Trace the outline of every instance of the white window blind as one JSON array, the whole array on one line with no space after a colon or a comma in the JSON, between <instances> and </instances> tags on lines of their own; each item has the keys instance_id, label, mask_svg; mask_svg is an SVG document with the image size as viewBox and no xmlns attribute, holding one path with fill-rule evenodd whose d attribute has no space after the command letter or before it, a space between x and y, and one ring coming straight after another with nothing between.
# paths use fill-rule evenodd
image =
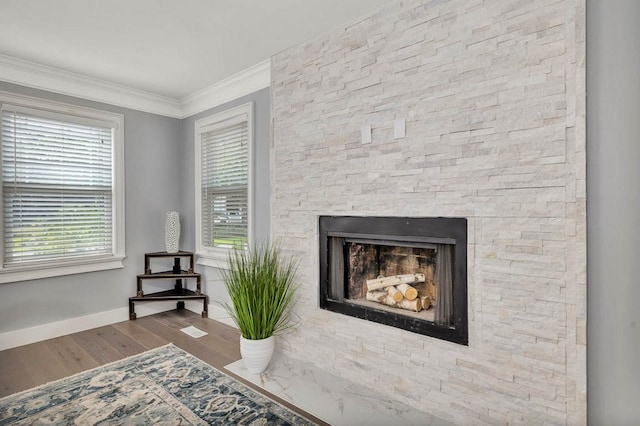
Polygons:
<instances>
[{"instance_id":1,"label":"white window blind","mask_svg":"<svg viewBox=\"0 0 640 426\"><path fill-rule=\"evenodd\" d=\"M48 262L92 256L112 255L114 251L113 175L114 123L105 122L5 104L2 108L2 144L3 254L3 267L19 266L33 262Z\"/></svg>"},{"instance_id":2,"label":"white window blind","mask_svg":"<svg viewBox=\"0 0 640 426\"><path fill-rule=\"evenodd\" d=\"M246 248L248 239L248 180L249 173L248 154L249 134L247 117L243 115L232 120L203 129L200 134L201 158L201 236L203 246L211 248Z\"/></svg>"}]
</instances>

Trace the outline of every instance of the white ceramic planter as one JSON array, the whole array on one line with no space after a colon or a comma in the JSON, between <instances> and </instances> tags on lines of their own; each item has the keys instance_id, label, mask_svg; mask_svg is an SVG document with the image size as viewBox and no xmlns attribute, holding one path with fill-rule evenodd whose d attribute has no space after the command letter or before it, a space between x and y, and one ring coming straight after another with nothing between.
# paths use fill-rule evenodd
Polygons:
<instances>
[{"instance_id":1,"label":"white ceramic planter","mask_svg":"<svg viewBox=\"0 0 640 426\"><path fill-rule=\"evenodd\" d=\"M249 340L241 336L240 341L240 350L243 361L249 372L253 374L260 374L266 369L273 355L275 344L275 340L274 336L259 340Z\"/></svg>"}]
</instances>

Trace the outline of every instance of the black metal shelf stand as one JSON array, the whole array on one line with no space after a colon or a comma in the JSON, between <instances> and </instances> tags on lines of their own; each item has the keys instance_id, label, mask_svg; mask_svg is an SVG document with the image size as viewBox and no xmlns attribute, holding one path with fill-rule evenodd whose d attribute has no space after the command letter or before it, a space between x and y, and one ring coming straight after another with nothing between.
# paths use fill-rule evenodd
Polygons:
<instances>
[{"instance_id":1,"label":"black metal shelf stand","mask_svg":"<svg viewBox=\"0 0 640 426\"><path fill-rule=\"evenodd\" d=\"M136 320L135 306L135 302L160 301L172 300L177 301L177 309L184 309L184 304L185 300L203 300L203 305L202 318L208 318L208 296L202 293L201 286L201 274L194 272L194 252L180 251L176 253L159 252L145 253L145 270L144 274L137 275L137 291L136 296L129 298L129 314L130 320ZM174 288L169 290L145 294L143 290L142 285L144 280L161 280L163 279L175 279L175 284ZM152 272L151 265L151 260L155 258L173 258L174 262L172 270L159 272ZM189 290L186 286L186 279L196 279L196 285L195 290ZM187 270L182 269L182 259L188 259L189 266Z\"/></svg>"}]
</instances>

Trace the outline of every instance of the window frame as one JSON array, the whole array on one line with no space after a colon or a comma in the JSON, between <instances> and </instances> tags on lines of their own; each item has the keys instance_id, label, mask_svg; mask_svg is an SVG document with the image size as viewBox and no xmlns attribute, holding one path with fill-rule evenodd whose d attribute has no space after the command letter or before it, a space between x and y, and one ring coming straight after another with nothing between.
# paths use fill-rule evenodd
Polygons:
<instances>
[{"instance_id":1,"label":"window frame","mask_svg":"<svg viewBox=\"0 0 640 426\"><path fill-rule=\"evenodd\" d=\"M201 265L226 269L228 268L227 262L230 249L209 247L204 245L202 235L203 228L202 219L202 140L201 135L207 131L229 126L233 120L245 115L247 123L247 159L248 165L247 188L247 240L248 246L252 245L254 233L254 203L253 199L254 185L254 148L255 140L254 131L253 102L249 102L242 105L196 120L194 126L195 152L195 200L196 262Z\"/></svg>"},{"instance_id":2,"label":"window frame","mask_svg":"<svg viewBox=\"0 0 640 426\"><path fill-rule=\"evenodd\" d=\"M4 267L4 244L0 245L0 284L107 270L120 268L124 267L123 261L126 256L125 243L125 193L124 170L124 115L120 114L76 105L9 93L0 91L0 107L4 104L39 110L46 114L51 114L72 119L85 119L114 123L113 137L112 170L113 175L112 198L113 207L112 220L112 255L102 255L73 258L31 262L27 265ZM4 213L3 208L0 212L0 236L4 241ZM0 185L0 199L3 199L2 195L2 185Z\"/></svg>"}]
</instances>

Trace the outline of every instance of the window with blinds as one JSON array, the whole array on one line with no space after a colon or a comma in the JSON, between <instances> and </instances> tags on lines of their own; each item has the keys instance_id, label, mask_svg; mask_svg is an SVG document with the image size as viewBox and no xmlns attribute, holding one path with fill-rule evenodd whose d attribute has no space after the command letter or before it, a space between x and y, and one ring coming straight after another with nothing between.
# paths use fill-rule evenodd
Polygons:
<instances>
[{"instance_id":1,"label":"window with blinds","mask_svg":"<svg viewBox=\"0 0 640 426\"><path fill-rule=\"evenodd\" d=\"M53 262L114 254L114 130L116 123L12 105L3 104L1 109L2 127L1 132L3 223L3 267L7 268L41 262Z\"/></svg>"},{"instance_id":2,"label":"window with blinds","mask_svg":"<svg viewBox=\"0 0 640 426\"><path fill-rule=\"evenodd\" d=\"M199 211L199 229L201 249L214 249L247 248L249 239L250 209L250 179L251 111L250 106L244 106L239 108L196 122L197 150L199 157L198 177L200 186L197 210Z\"/></svg>"}]
</instances>

